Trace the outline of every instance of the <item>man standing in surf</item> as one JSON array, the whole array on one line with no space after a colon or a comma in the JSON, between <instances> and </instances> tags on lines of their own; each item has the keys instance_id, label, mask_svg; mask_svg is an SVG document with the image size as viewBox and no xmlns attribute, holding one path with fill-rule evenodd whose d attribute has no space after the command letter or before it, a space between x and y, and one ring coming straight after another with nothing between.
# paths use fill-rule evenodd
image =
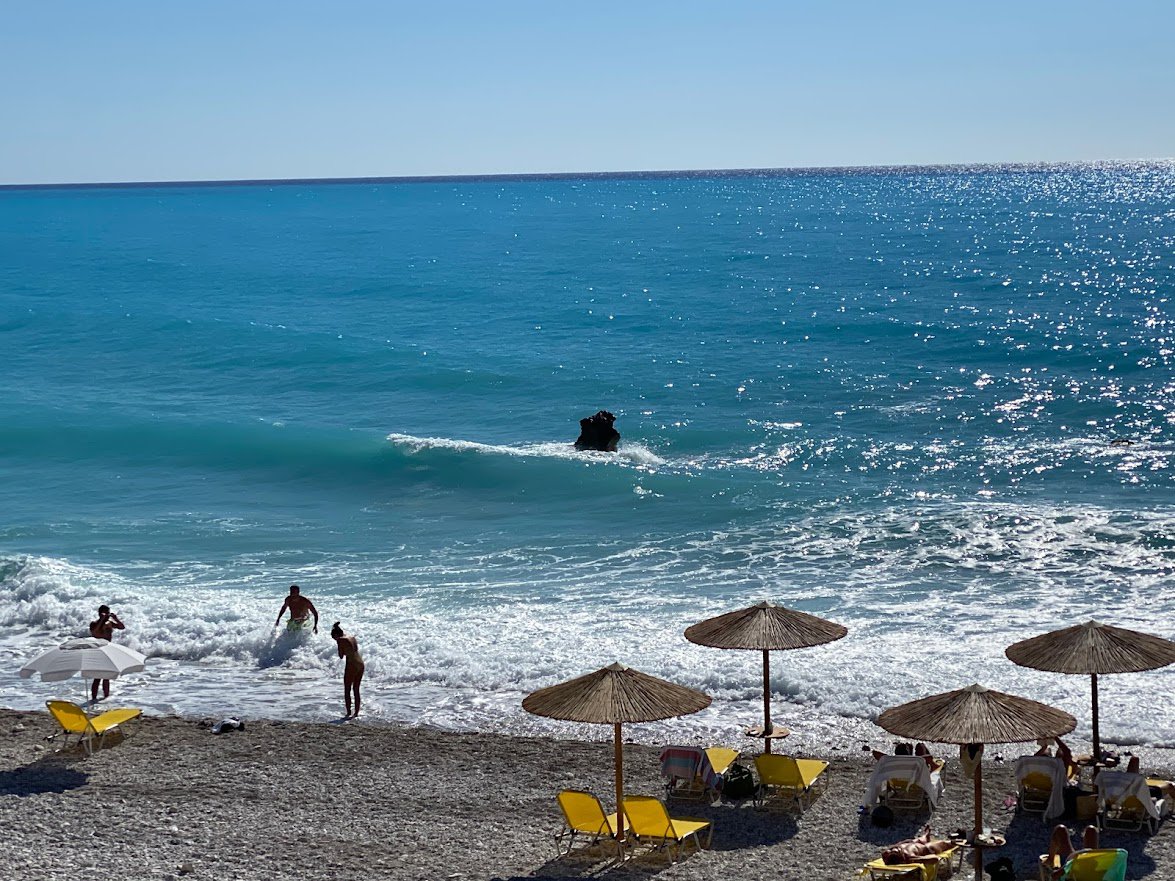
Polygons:
<instances>
[{"instance_id":1,"label":"man standing in surf","mask_svg":"<svg viewBox=\"0 0 1175 881\"><path fill-rule=\"evenodd\" d=\"M283 604L275 622L275 627L279 626L283 615L288 609L290 613L290 619L287 625L287 631L293 633L304 629L308 625L310 616L313 615L313 633L318 634L318 613L313 603L307 598L301 596L299 586L295 584L290 587L290 591Z\"/></svg>"},{"instance_id":2,"label":"man standing in surf","mask_svg":"<svg viewBox=\"0 0 1175 881\"><path fill-rule=\"evenodd\" d=\"M114 629L122 630L126 627L107 605L101 605L98 610L98 618L89 624L89 631L92 637L111 642ZM102 685L104 699L110 696L110 681L106 679L94 679L91 688L91 701L97 701L99 684Z\"/></svg>"}]
</instances>

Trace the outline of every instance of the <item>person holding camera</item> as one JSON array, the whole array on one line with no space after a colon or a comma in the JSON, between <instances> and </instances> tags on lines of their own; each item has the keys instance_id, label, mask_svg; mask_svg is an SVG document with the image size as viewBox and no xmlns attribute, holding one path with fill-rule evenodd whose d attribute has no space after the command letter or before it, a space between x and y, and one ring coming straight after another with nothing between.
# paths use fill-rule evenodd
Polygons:
<instances>
[{"instance_id":1,"label":"person holding camera","mask_svg":"<svg viewBox=\"0 0 1175 881\"><path fill-rule=\"evenodd\" d=\"M114 630L124 630L125 626L118 617L110 609L108 605L101 605L98 610L98 619L90 623L89 632L92 637L111 642ZM92 683L91 690L91 700L96 702L100 681L103 689L103 699L108 698L110 694L110 681L94 679Z\"/></svg>"}]
</instances>

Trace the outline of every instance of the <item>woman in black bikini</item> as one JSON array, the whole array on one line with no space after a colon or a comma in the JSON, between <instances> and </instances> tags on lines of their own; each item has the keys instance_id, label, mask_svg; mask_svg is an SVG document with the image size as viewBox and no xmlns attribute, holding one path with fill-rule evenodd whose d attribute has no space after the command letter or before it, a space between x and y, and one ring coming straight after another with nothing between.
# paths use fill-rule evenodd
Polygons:
<instances>
[{"instance_id":1,"label":"woman in black bikini","mask_svg":"<svg viewBox=\"0 0 1175 881\"><path fill-rule=\"evenodd\" d=\"M346 635L338 622L334 623L330 634L336 641L339 658L346 658L344 673L344 695L347 718L357 717L361 707L360 685L365 669L364 661L359 653L357 640L354 636ZM352 692L354 696L354 713L352 713Z\"/></svg>"}]
</instances>

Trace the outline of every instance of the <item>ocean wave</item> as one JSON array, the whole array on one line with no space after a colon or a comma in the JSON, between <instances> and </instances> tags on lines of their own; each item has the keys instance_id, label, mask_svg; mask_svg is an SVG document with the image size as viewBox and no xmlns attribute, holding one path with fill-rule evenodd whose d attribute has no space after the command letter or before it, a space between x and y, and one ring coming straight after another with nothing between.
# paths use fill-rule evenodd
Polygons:
<instances>
[{"instance_id":1,"label":"ocean wave","mask_svg":"<svg viewBox=\"0 0 1175 881\"><path fill-rule=\"evenodd\" d=\"M615 453L577 450L571 442L541 442L512 445L492 444L465 440L431 437L416 437L411 435L392 433L387 436L388 442L413 455L435 451L478 455L567 460L592 464L622 464L642 466L660 466L666 464L666 460L638 442L622 442Z\"/></svg>"},{"instance_id":2,"label":"ocean wave","mask_svg":"<svg viewBox=\"0 0 1175 881\"><path fill-rule=\"evenodd\" d=\"M468 724L471 713L489 726L523 724L517 701L528 691L617 660L708 691L725 714L754 717L759 681L754 653L713 652L684 642L684 627L702 618L768 598L832 618L850 627L850 637L828 646L781 656L774 666L773 685L783 713L868 720L892 703L975 681L1057 703L1086 721L1084 683L1014 667L1002 656L1002 646L1069 621L1096 618L1160 634L1175 608L1162 587L1175 571L1175 512L1109 510L1087 505L993 504L928 500L916 505L841 507L784 516L770 529L746 527L598 546L590 542L550 548L439 548L427 555L323 560L297 574L325 617L360 635L375 711L397 719L410 707L416 718L447 725ZM13 670L40 648L82 632L98 603L110 603L129 624L118 639L152 657L146 681L173 706L183 708L201 681L222 699L242 682L246 692L303 708L339 674L333 647L326 637L290 639L270 627L283 593L261 560L249 562L262 573L253 580L195 563L143 569L84 566L43 556L0 560L0 658ZM1120 741L1175 742L1175 713L1152 699L1174 676L1170 670L1138 677L1117 677L1105 697L1103 731ZM0 685L0 700L27 693L27 684ZM718 724L713 714L695 724Z\"/></svg>"}]
</instances>

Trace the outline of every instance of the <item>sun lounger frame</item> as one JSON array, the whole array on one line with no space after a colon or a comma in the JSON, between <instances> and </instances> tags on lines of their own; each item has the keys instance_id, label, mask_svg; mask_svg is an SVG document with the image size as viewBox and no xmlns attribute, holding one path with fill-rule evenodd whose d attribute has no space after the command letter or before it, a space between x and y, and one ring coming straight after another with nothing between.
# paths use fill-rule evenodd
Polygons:
<instances>
[{"instance_id":1,"label":"sun lounger frame","mask_svg":"<svg viewBox=\"0 0 1175 881\"><path fill-rule=\"evenodd\" d=\"M776 754L760 754L755 757L756 770L759 774L760 782L755 794L755 806L761 808L770 807L779 802L793 801L801 813L811 804L827 784L826 772L830 763L822 760L810 759L802 759ZM764 772L764 766L789 762L794 763L796 779L788 782L772 782Z\"/></svg>"},{"instance_id":2,"label":"sun lounger frame","mask_svg":"<svg viewBox=\"0 0 1175 881\"><path fill-rule=\"evenodd\" d=\"M949 867L951 875L962 866L962 852L960 846L954 846L940 854L901 864L888 865L880 858L871 861L865 865L861 873L863 875L868 873L870 879L896 879L907 873L917 873L920 881L937 881L939 872L943 866Z\"/></svg>"},{"instance_id":3,"label":"sun lounger frame","mask_svg":"<svg viewBox=\"0 0 1175 881\"><path fill-rule=\"evenodd\" d=\"M707 819L692 817L672 817L663 801L653 796L627 796L622 803L628 830L638 843L647 845L654 849L665 850L671 862L675 864L691 837L698 852L711 846L713 834L713 822ZM650 805L654 803L659 806L661 816L655 821L656 829L634 821L629 812L630 808L640 804ZM684 824L691 828L679 831L677 824ZM704 843L701 835L702 831L706 833Z\"/></svg>"},{"instance_id":4,"label":"sun lounger frame","mask_svg":"<svg viewBox=\"0 0 1175 881\"><path fill-rule=\"evenodd\" d=\"M93 738L98 737L99 748L103 747L105 736L111 731L118 729L122 724L140 717L142 713L141 709L121 708L107 711L95 716L88 715L81 706L71 702L60 700L46 701L46 706L52 717L61 727L63 736L62 749L68 744L68 739L71 734L76 734L85 748L87 755L93 755ZM86 720L84 727L76 724L81 717ZM68 725L65 719L72 719L76 723L72 726Z\"/></svg>"},{"instance_id":5,"label":"sun lounger frame","mask_svg":"<svg viewBox=\"0 0 1175 881\"><path fill-rule=\"evenodd\" d=\"M599 844L602 840L607 839L616 845L619 854L620 843L616 838L617 814L606 814L598 797L592 793L581 790L563 790L555 797L564 818L564 827L554 834L557 857L561 859L572 852L577 835L591 836L591 847ZM582 797L585 801L590 798L599 808L601 823L593 831L590 825L581 824L577 825L562 797L566 794L575 797ZM563 848L563 839L567 839L566 849Z\"/></svg>"}]
</instances>

